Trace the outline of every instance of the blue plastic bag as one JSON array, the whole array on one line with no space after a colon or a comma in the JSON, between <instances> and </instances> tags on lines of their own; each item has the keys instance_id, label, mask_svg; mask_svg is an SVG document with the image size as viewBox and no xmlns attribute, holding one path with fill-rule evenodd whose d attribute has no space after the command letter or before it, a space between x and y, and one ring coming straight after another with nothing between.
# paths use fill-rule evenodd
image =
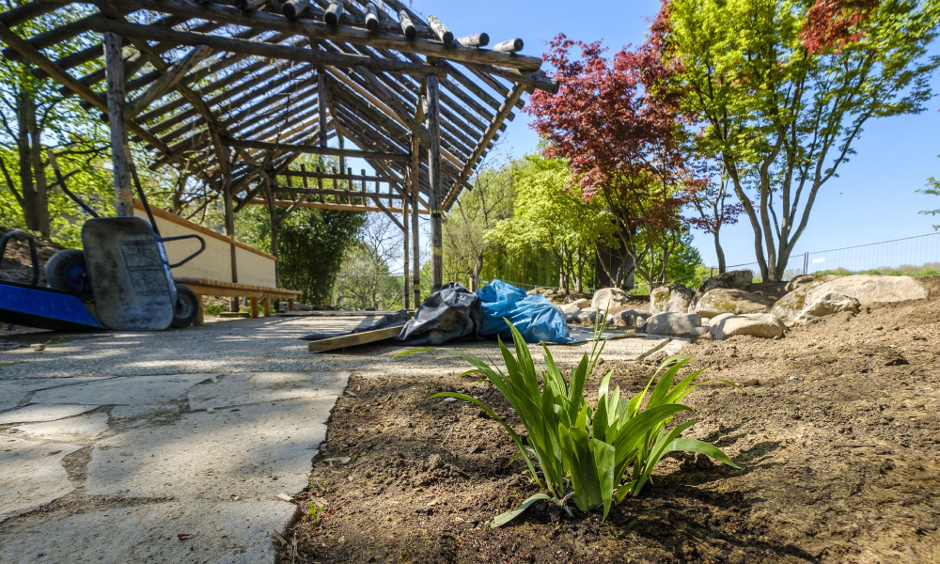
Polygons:
<instances>
[{"instance_id":1,"label":"blue plastic bag","mask_svg":"<svg viewBox=\"0 0 940 564\"><path fill-rule=\"evenodd\" d=\"M496 279L490 284L485 286L476 292L482 301L482 325L481 336L499 336L505 341L511 341L511 332L505 320L512 323L528 343L548 342L555 343L568 343L572 341L564 314L542 295L536 294L529 296L524 290Z\"/></svg>"}]
</instances>

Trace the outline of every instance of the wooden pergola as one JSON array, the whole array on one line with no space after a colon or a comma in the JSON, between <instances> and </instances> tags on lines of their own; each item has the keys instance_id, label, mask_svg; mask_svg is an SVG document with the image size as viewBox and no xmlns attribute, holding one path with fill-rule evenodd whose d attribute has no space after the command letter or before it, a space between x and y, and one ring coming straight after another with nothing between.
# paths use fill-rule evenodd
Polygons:
<instances>
[{"instance_id":1,"label":"wooden pergola","mask_svg":"<svg viewBox=\"0 0 940 564\"><path fill-rule=\"evenodd\" d=\"M405 305L409 306L409 270L413 270L414 305L419 301L418 214L430 214L434 290L442 286L442 214L455 202L484 156L522 104L522 95L535 89L556 92L559 85L540 71L542 58L520 55L524 42L513 38L490 47L486 32L458 38L433 14L425 19L400 0L230 0L213 2L185 0L47 0L27 2L0 15L0 38L8 47L2 54L31 65L36 76L60 82L63 95L80 97L83 107L101 113L110 125L118 214L133 215L128 142L139 142L153 152L152 167L174 166L200 179L224 200L226 233L234 237L234 214L248 205L266 204L272 221L272 249L277 250L277 226L300 207L386 213L405 234ZM304 153L339 158L339 170L291 170L291 164ZM355 174L344 165L347 158L362 158L375 172ZM24 36L27 29L49 29L37 35Z\"/></svg>"}]
</instances>

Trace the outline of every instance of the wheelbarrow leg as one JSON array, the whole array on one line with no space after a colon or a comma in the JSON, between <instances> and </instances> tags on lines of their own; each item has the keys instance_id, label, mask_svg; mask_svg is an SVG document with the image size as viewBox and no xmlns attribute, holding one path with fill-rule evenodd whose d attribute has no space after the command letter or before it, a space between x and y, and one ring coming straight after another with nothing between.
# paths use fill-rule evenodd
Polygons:
<instances>
[{"instance_id":1,"label":"wheelbarrow leg","mask_svg":"<svg viewBox=\"0 0 940 564\"><path fill-rule=\"evenodd\" d=\"M202 295L197 295L197 314L193 322L193 326L203 326L205 322L204 304L204 300Z\"/></svg>"}]
</instances>

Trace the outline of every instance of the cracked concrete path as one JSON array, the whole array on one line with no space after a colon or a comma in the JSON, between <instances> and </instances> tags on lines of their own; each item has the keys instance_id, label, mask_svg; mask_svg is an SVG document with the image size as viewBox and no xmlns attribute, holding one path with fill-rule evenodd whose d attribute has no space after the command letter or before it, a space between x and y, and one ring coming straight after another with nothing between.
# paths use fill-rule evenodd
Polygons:
<instances>
[{"instance_id":1,"label":"cracked concrete path","mask_svg":"<svg viewBox=\"0 0 940 564\"><path fill-rule=\"evenodd\" d=\"M217 322L181 331L66 336L49 343L44 351L33 351L25 344L49 338L40 334L23 337L24 346L0 352L0 563L131 562L164 563L272 563L275 552L272 537L283 531L300 509L288 499L306 487L312 460L325 436L328 417L351 372L369 376L397 373L419 377L464 372L465 361L432 353L394 358L403 347L380 345L321 355L310 354L300 336L315 332L346 331L368 321L362 317L306 316ZM608 342L605 359L637 360L652 354L675 354L683 344L675 340L634 338ZM557 363L573 365L589 346L552 347ZM460 350L485 358L499 356L493 343L465 343Z\"/></svg>"}]
</instances>

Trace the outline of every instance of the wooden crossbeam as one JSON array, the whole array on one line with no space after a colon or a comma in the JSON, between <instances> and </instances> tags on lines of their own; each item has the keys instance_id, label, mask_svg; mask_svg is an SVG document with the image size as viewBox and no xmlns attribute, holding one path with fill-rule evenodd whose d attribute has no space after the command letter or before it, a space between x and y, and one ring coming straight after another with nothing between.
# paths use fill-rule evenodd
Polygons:
<instances>
[{"instance_id":1,"label":"wooden crossbeam","mask_svg":"<svg viewBox=\"0 0 940 564\"><path fill-rule=\"evenodd\" d=\"M340 211L365 212L402 213L403 208L383 208L375 206L329 203L311 202L307 201L299 205L299 207L313 209L319 209ZM274 202L277 207L291 207L298 203L292 200L277 200ZM261 199L252 199L242 202L246 205L268 205L268 201ZM431 213L427 210L421 209L418 213L425 215Z\"/></svg>"},{"instance_id":2,"label":"wooden crossbeam","mask_svg":"<svg viewBox=\"0 0 940 564\"><path fill-rule=\"evenodd\" d=\"M283 151L331 156L357 158L403 162L408 162L409 158L407 154L401 153L389 153L340 149L307 145L285 144L227 138L222 141L234 148L246 148L266 150L278 149Z\"/></svg>"},{"instance_id":3,"label":"wooden crossbeam","mask_svg":"<svg viewBox=\"0 0 940 564\"><path fill-rule=\"evenodd\" d=\"M208 46L200 45L191 50L187 55L164 71L156 81L152 83L146 91L135 99L127 104L125 108L125 118L132 119L138 115L155 100L179 83L187 73L213 51Z\"/></svg>"},{"instance_id":4,"label":"wooden crossbeam","mask_svg":"<svg viewBox=\"0 0 940 564\"><path fill-rule=\"evenodd\" d=\"M327 51L291 47L263 42L234 39L220 36L171 30L166 28L117 21L101 16L93 16L89 18L89 29L101 32L112 32L127 37L137 37L151 41L170 42L191 46L206 45L214 49L263 57L313 63L348 68L362 66L384 72L405 72L422 75L439 72L429 66L401 61L331 53ZM159 2L153 9L159 10L171 2Z\"/></svg>"},{"instance_id":5,"label":"wooden crossbeam","mask_svg":"<svg viewBox=\"0 0 940 564\"><path fill-rule=\"evenodd\" d=\"M543 63L540 57L503 53L491 50L466 47L459 44L450 44L416 37L410 40L402 35L382 32L373 33L368 30L341 25L335 26L309 19L293 20L274 13L259 11L246 13L233 6L216 3L202 3L185 0L99 0L99 2L117 5L124 9L149 10L193 18L200 18L223 23L273 31L290 32L312 38L334 40L396 50L405 53L412 53L452 60L490 64L533 71L538 70ZM56 0L64 3L68 0Z\"/></svg>"}]
</instances>

